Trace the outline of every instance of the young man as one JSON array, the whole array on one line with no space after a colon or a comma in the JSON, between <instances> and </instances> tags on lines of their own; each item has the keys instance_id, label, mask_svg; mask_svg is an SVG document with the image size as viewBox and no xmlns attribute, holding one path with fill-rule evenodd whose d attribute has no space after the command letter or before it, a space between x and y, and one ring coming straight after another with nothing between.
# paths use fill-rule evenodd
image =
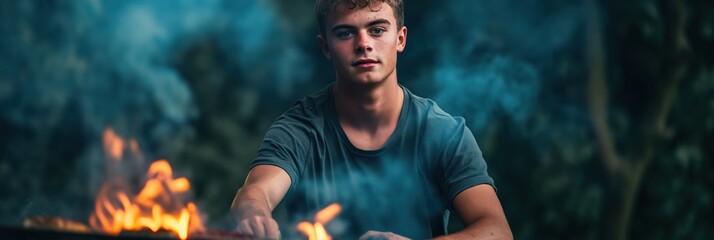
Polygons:
<instances>
[{"instance_id":1,"label":"young man","mask_svg":"<svg viewBox=\"0 0 714 240\"><path fill-rule=\"evenodd\" d=\"M278 203L286 204L288 211L299 220L311 220L311 215L333 202L341 204L343 211L335 221L343 226L333 233L337 238L422 239L436 237L446 239L511 239L512 235L480 151L470 130L465 126L463 118L451 116L440 109L433 101L416 96L398 84L396 68L397 54L406 47L407 29L403 23L403 2L399 0L317 0L316 9L320 32L317 38L324 55L335 65L336 80L321 91L299 101L276 121L267 133L244 185L237 193L232 206L238 220L238 230L259 238L281 238L278 224L270 215ZM446 236L444 220L448 209L455 210L466 227L461 231ZM292 232L295 224L282 227Z\"/></svg>"}]
</instances>

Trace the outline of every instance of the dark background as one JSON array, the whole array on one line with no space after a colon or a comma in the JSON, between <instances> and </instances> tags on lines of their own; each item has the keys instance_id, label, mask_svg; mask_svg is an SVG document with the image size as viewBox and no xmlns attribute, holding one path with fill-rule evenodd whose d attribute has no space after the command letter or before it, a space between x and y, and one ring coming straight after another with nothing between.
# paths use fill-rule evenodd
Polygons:
<instances>
[{"instance_id":1,"label":"dark background","mask_svg":"<svg viewBox=\"0 0 714 240\"><path fill-rule=\"evenodd\" d=\"M712 163L714 125L714 2L701 0L569 1L561 0L451 0L406 2L407 48L398 58L399 82L418 95L434 99L447 112L465 117L482 149L516 239L710 239L714 237L714 167ZM0 0L0 225L19 226L24 218L37 215L62 216L86 222L93 206L93 198L103 180L105 155L101 147L101 132L111 126L122 138L136 138L146 162L165 157L174 167L175 175L190 178L193 199L205 215L210 229L231 229L229 207L236 189L241 186L264 133L275 118L299 98L320 89L335 78L329 62L322 57L315 40L317 29L310 0L118 1L83 0L31 1ZM457 220L450 228L459 229Z\"/></svg>"}]
</instances>

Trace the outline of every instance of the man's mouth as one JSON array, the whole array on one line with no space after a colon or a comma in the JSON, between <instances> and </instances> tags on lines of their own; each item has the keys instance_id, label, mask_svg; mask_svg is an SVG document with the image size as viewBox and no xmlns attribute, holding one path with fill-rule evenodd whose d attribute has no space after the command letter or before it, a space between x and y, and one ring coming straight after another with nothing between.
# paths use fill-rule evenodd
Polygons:
<instances>
[{"instance_id":1,"label":"man's mouth","mask_svg":"<svg viewBox=\"0 0 714 240\"><path fill-rule=\"evenodd\" d=\"M359 67L371 67L377 64L379 61L372 59L360 59L352 63L352 66Z\"/></svg>"}]
</instances>

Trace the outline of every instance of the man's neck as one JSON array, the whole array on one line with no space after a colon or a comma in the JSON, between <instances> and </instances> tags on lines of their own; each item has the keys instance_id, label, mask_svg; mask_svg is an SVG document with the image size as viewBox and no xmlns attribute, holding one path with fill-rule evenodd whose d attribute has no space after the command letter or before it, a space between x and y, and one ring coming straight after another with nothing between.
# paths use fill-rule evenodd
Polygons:
<instances>
[{"instance_id":1,"label":"man's neck","mask_svg":"<svg viewBox=\"0 0 714 240\"><path fill-rule=\"evenodd\" d=\"M333 94L335 102L335 109L340 122L347 131L347 129L364 133L377 135L381 132L387 131L390 136L397 123L403 105L404 93L394 78L378 84L367 86L361 85L355 86L346 81L337 80L333 88Z\"/></svg>"}]
</instances>

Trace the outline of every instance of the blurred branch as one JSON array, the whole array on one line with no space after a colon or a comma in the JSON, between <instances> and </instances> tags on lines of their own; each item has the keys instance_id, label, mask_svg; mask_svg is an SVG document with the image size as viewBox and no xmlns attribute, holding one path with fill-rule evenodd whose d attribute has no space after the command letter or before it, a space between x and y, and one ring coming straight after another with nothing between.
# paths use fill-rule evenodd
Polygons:
<instances>
[{"instance_id":1,"label":"blurred branch","mask_svg":"<svg viewBox=\"0 0 714 240\"><path fill-rule=\"evenodd\" d=\"M689 53L689 46L686 34L686 12L683 0L662 0L660 3L660 10L663 17L664 52L663 53L665 58L663 72L662 74L664 83L658 94L651 109L654 113L650 124L652 132L656 132L659 138L663 137L666 131L666 121L677 91L677 85L684 78L687 69L686 60Z\"/></svg>"},{"instance_id":2,"label":"blurred branch","mask_svg":"<svg viewBox=\"0 0 714 240\"><path fill-rule=\"evenodd\" d=\"M663 58L660 76L658 88L649 108L643 126L643 151L636 164L638 168L646 166L653 157L655 150L662 140L668 136L666 124L669 113L675 99L678 84L682 81L687 71L687 60L689 53L689 46L686 34L686 12L683 0L660 0L659 7L663 23L663 36L664 40L662 52Z\"/></svg>"},{"instance_id":3,"label":"blurred branch","mask_svg":"<svg viewBox=\"0 0 714 240\"><path fill-rule=\"evenodd\" d=\"M616 150L613 135L608 123L608 90L605 77L606 69L603 42L601 34L602 30L600 25L599 12L594 0L588 0L586 8L587 14L587 30L586 35L588 63L589 68L588 81L588 98L589 108L593 123L597 142L599 147L601 158L608 172L612 174L629 169L625 162L620 160Z\"/></svg>"},{"instance_id":4,"label":"blurred branch","mask_svg":"<svg viewBox=\"0 0 714 240\"><path fill-rule=\"evenodd\" d=\"M617 191L612 192L618 195L613 198L612 221L608 221L608 239L627 239L628 235L630 218L641 181L648 164L654 159L655 152L659 144L667 135L666 122L677 91L677 84L685 77L689 50L686 34L686 19L685 8L683 0L660 0L659 9L662 15L664 39L662 69L658 79L653 79L655 95L646 106L648 111L642 120L642 138L639 145L642 152L633 152L629 153L638 158L634 162L626 161L619 157L612 131L608 124L608 98L609 94L606 79L605 49L604 49L598 9L594 0L587 0L587 52L589 68L588 81L588 101L601 158Z\"/></svg>"}]
</instances>

